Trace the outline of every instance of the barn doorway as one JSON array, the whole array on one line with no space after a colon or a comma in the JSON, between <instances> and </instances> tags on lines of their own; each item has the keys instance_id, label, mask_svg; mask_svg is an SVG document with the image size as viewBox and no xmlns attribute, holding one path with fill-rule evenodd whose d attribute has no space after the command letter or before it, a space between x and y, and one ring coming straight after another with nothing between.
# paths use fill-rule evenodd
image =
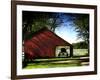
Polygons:
<instances>
[{"instance_id":1,"label":"barn doorway","mask_svg":"<svg viewBox=\"0 0 100 80\"><path fill-rule=\"evenodd\" d=\"M69 57L70 55L70 46L58 46L56 47L55 56L58 57Z\"/></svg>"}]
</instances>

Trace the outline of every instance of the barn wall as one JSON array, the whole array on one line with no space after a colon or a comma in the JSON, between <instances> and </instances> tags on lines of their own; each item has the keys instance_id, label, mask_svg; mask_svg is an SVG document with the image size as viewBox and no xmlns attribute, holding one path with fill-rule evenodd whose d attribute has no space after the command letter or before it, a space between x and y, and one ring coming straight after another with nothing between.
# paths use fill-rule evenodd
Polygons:
<instances>
[{"instance_id":1,"label":"barn wall","mask_svg":"<svg viewBox=\"0 0 100 80\"><path fill-rule=\"evenodd\" d=\"M37 34L33 35L32 39L24 41L24 51L26 55L27 53L28 58L43 58L52 57L56 57L56 51L55 53L56 47L57 46L62 46L60 45L65 46L70 46L68 42L67 44L67 42L63 40L55 34L52 32L46 29L42 31L41 30L39 34L39 31Z\"/></svg>"}]
</instances>

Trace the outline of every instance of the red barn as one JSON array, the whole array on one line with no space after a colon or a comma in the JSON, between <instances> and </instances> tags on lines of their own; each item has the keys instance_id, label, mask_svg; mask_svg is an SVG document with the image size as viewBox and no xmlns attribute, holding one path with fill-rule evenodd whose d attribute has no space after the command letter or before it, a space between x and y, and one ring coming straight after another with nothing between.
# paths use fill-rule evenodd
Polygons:
<instances>
[{"instance_id":1,"label":"red barn","mask_svg":"<svg viewBox=\"0 0 100 80\"><path fill-rule=\"evenodd\" d=\"M27 40L24 41L24 51L25 55L28 59L41 58L47 58L45 57L51 58L56 56L56 47L59 46L64 46L62 47L67 46L71 47L70 48L70 56L74 55L73 54L73 48L71 44L64 40L60 37L58 36L54 33L46 28L44 28L38 31L39 32L34 33L33 37L31 39Z\"/></svg>"}]
</instances>

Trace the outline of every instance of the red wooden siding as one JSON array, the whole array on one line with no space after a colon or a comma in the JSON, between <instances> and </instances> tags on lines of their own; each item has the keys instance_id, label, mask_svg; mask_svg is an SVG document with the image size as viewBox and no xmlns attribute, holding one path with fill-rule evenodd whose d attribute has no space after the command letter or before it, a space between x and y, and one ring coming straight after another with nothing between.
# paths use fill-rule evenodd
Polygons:
<instances>
[{"instance_id":1,"label":"red wooden siding","mask_svg":"<svg viewBox=\"0 0 100 80\"><path fill-rule=\"evenodd\" d=\"M34 58L39 57L37 58L44 57L55 57L55 50L56 46L63 46L64 45L71 46L71 44L70 44L62 39L63 38L58 37L57 35L46 28L39 31L40 32L35 33L31 39L27 40L24 41L24 53L25 53L27 57L31 59L32 58Z\"/></svg>"}]
</instances>

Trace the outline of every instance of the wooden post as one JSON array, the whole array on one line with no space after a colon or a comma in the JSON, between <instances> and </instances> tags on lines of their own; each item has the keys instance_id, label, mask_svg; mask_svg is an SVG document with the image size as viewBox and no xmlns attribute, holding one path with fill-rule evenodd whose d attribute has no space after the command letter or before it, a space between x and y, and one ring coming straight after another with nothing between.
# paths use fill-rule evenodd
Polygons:
<instances>
[{"instance_id":1,"label":"wooden post","mask_svg":"<svg viewBox=\"0 0 100 80\"><path fill-rule=\"evenodd\" d=\"M73 46L70 46L70 57L73 57Z\"/></svg>"}]
</instances>

